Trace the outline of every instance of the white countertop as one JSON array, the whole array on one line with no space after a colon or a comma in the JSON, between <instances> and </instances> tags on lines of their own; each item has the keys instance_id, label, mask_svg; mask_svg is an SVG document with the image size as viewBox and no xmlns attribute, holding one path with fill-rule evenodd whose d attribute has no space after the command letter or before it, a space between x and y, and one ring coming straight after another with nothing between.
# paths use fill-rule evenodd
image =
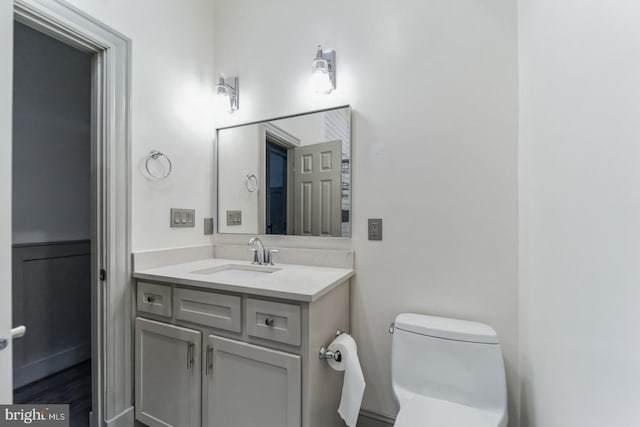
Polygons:
<instances>
[{"instance_id":1,"label":"white countertop","mask_svg":"<svg viewBox=\"0 0 640 427\"><path fill-rule=\"evenodd\" d=\"M218 290L256 295L305 302L313 302L354 275L354 269L333 268L286 264L277 264L272 266L281 270L255 277L239 280L228 280L194 272L202 270L231 264L251 266L250 262L246 261L214 258L192 262L136 271L132 274L134 278L139 279L185 285L214 290Z\"/></svg>"}]
</instances>

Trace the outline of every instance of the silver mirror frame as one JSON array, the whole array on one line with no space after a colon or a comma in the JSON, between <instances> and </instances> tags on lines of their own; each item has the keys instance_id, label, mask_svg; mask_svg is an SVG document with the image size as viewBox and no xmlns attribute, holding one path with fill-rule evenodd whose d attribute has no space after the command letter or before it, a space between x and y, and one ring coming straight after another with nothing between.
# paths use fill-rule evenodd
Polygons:
<instances>
[{"instance_id":1,"label":"silver mirror frame","mask_svg":"<svg viewBox=\"0 0 640 427\"><path fill-rule=\"evenodd\" d=\"M275 121L292 118L346 108L349 112L349 163L350 167L349 174L349 203L348 207L349 217L349 232L348 236L313 236L289 234L276 236L288 238L289 237L299 238L302 237L321 237L327 239L351 239L353 230L353 138L352 109L350 104L344 104L331 107L265 119L247 122L216 128L215 147L214 152L216 169L214 174L216 194L216 205L217 223L215 229L216 234L227 236L233 236L252 235L252 233L226 233L220 231L222 222L225 218L220 211L220 182L219 175L220 167L219 142L220 132L226 130L246 126L264 124ZM260 229L257 235L264 236L272 236L269 234L265 234L264 230Z\"/></svg>"}]
</instances>

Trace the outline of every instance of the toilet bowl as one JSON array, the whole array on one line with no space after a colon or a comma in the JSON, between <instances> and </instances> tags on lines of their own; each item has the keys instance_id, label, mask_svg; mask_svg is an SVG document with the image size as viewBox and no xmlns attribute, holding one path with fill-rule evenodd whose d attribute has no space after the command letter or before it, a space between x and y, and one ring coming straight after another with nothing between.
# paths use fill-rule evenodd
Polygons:
<instances>
[{"instance_id":1,"label":"toilet bowl","mask_svg":"<svg viewBox=\"0 0 640 427\"><path fill-rule=\"evenodd\" d=\"M491 327L480 323L417 314L403 313L396 317L392 343L392 387L400 408L394 427L506 427L508 419L506 382L502 354L497 335Z\"/></svg>"}]
</instances>

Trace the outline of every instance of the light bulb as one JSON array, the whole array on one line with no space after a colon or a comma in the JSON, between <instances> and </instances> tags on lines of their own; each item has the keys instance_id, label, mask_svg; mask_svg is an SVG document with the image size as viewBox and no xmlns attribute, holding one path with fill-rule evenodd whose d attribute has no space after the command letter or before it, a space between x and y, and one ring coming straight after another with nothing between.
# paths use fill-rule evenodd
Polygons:
<instances>
[{"instance_id":1,"label":"light bulb","mask_svg":"<svg viewBox=\"0 0 640 427\"><path fill-rule=\"evenodd\" d=\"M329 73L319 69L313 71L312 76L312 85L316 93L322 93L327 94L331 92L333 88L331 80Z\"/></svg>"},{"instance_id":2,"label":"light bulb","mask_svg":"<svg viewBox=\"0 0 640 427\"><path fill-rule=\"evenodd\" d=\"M329 62L323 57L322 47L318 45L316 56L312 63L312 85L314 92L328 94L335 88L332 81Z\"/></svg>"},{"instance_id":3,"label":"light bulb","mask_svg":"<svg viewBox=\"0 0 640 427\"><path fill-rule=\"evenodd\" d=\"M220 84L216 85L215 96L215 106L216 110L221 111L228 112L232 112L231 100L229 90L224 84L224 81L221 77Z\"/></svg>"}]
</instances>

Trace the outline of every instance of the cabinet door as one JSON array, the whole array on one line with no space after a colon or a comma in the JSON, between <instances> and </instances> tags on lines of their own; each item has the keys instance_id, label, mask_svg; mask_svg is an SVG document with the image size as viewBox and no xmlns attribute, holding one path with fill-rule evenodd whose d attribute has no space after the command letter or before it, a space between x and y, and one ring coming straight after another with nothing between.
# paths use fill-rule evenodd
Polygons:
<instances>
[{"instance_id":1,"label":"cabinet door","mask_svg":"<svg viewBox=\"0 0 640 427\"><path fill-rule=\"evenodd\" d=\"M301 427L301 364L299 356L269 349L237 341L210 335L207 340L204 382L204 427Z\"/></svg>"},{"instance_id":2,"label":"cabinet door","mask_svg":"<svg viewBox=\"0 0 640 427\"><path fill-rule=\"evenodd\" d=\"M201 333L196 331L146 319L136 318L135 344L136 348L135 363L135 409L136 419L149 426L199 427L201 420Z\"/></svg>"}]
</instances>

